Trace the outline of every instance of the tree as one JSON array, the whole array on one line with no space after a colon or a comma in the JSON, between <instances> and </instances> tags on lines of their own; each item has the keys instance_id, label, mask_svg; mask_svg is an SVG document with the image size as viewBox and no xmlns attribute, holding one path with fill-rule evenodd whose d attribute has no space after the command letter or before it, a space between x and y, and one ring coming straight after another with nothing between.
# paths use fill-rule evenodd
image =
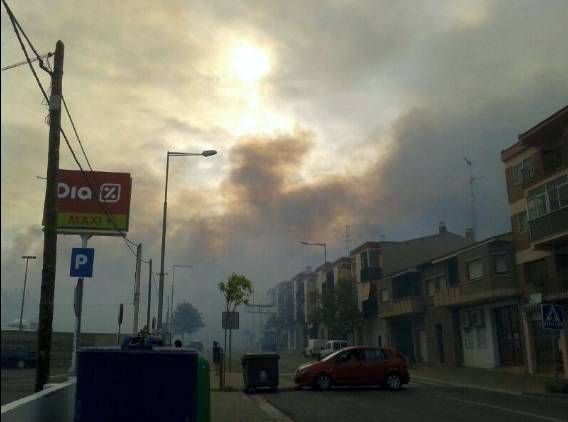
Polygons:
<instances>
[{"instance_id":1,"label":"tree","mask_svg":"<svg viewBox=\"0 0 568 422\"><path fill-rule=\"evenodd\" d=\"M252 283L246 276L233 273L227 280L226 282L220 282L218 285L219 289L225 300L225 308L226 312L234 312L239 305L248 303L248 299L252 293Z\"/></svg>"},{"instance_id":2,"label":"tree","mask_svg":"<svg viewBox=\"0 0 568 422\"><path fill-rule=\"evenodd\" d=\"M331 337L335 337L347 339L351 335L354 342L356 338L356 331L363 323L363 317L358 307L356 292L351 281L347 280L339 280L333 289L324 289L316 310L312 314L310 322L315 324L316 322L323 323L329 331Z\"/></svg>"},{"instance_id":3,"label":"tree","mask_svg":"<svg viewBox=\"0 0 568 422\"><path fill-rule=\"evenodd\" d=\"M186 334L190 335L194 333L204 326L201 312L199 312L190 302L185 302L178 304L173 316L173 328L174 334Z\"/></svg>"},{"instance_id":4,"label":"tree","mask_svg":"<svg viewBox=\"0 0 568 422\"><path fill-rule=\"evenodd\" d=\"M225 300L225 312L234 312L239 305L243 304L248 304L248 300L251 295L253 290L251 281L246 276L233 273L227 280L226 282L220 282L218 285L219 289ZM231 369L231 354L232 330L229 330L229 372ZM225 330L225 350L226 348L226 344L227 330Z\"/></svg>"},{"instance_id":5,"label":"tree","mask_svg":"<svg viewBox=\"0 0 568 422\"><path fill-rule=\"evenodd\" d=\"M351 335L354 343L355 342L356 336L356 330L363 325L363 316L358 306L357 296L352 282L348 280L339 280L336 286L337 314L338 330L345 339L349 333Z\"/></svg>"}]
</instances>

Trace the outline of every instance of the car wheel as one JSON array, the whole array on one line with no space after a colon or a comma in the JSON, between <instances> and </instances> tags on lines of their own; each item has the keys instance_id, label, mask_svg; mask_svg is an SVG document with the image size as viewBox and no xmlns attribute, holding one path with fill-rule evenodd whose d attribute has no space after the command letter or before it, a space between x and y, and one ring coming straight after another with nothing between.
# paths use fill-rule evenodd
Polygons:
<instances>
[{"instance_id":1,"label":"car wheel","mask_svg":"<svg viewBox=\"0 0 568 422\"><path fill-rule=\"evenodd\" d=\"M25 361L21 360L20 359L17 363L17 367L20 369L21 369L25 368L26 364L25 366Z\"/></svg>"},{"instance_id":2,"label":"car wheel","mask_svg":"<svg viewBox=\"0 0 568 422\"><path fill-rule=\"evenodd\" d=\"M316 389L324 391L327 390L331 388L332 381L329 375L325 374L322 374L317 377L315 381L315 385Z\"/></svg>"},{"instance_id":3,"label":"car wheel","mask_svg":"<svg viewBox=\"0 0 568 422\"><path fill-rule=\"evenodd\" d=\"M402 383L401 377L398 374L394 373L390 373L392 374L388 374L386 378L385 383L388 389L393 391L400 390Z\"/></svg>"}]
</instances>

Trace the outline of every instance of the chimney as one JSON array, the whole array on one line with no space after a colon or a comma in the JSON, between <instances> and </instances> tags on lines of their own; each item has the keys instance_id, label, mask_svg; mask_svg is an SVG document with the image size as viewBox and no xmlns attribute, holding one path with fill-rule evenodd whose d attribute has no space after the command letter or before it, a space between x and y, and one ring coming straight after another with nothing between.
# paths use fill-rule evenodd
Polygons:
<instances>
[{"instance_id":1,"label":"chimney","mask_svg":"<svg viewBox=\"0 0 568 422\"><path fill-rule=\"evenodd\" d=\"M439 234L442 234L447 232L447 228L445 222L440 222L439 225Z\"/></svg>"},{"instance_id":2,"label":"chimney","mask_svg":"<svg viewBox=\"0 0 568 422\"><path fill-rule=\"evenodd\" d=\"M473 228L466 228L465 233L465 237L468 241L473 242L475 241L475 236Z\"/></svg>"}]
</instances>

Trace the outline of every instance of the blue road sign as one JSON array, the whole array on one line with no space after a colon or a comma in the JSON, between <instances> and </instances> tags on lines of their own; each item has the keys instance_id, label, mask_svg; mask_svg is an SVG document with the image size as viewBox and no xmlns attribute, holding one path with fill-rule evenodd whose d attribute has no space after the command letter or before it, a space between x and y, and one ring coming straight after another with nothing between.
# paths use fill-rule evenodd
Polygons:
<instances>
[{"instance_id":1,"label":"blue road sign","mask_svg":"<svg viewBox=\"0 0 568 422\"><path fill-rule=\"evenodd\" d=\"M95 251L94 248L73 248L71 256L70 275L72 277L80 277L78 278L92 277L93 270L94 256Z\"/></svg>"},{"instance_id":2,"label":"blue road sign","mask_svg":"<svg viewBox=\"0 0 568 422\"><path fill-rule=\"evenodd\" d=\"M564 308L562 305L546 304L542 304L541 307L543 329L563 330L565 322Z\"/></svg>"}]
</instances>

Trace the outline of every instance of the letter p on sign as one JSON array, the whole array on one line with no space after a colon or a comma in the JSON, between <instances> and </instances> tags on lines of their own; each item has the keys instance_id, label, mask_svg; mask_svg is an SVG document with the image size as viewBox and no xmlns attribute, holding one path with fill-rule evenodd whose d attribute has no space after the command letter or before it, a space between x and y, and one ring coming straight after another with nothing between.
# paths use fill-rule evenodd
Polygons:
<instances>
[{"instance_id":1,"label":"letter p on sign","mask_svg":"<svg viewBox=\"0 0 568 422\"><path fill-rule=\"evenodd\" d=\"M95 250L92 248L73 248L71 256L70 275L71 277L88 278L92 277L93 269L94 258L94 254Z\"/></svg>"}]
</instances>

